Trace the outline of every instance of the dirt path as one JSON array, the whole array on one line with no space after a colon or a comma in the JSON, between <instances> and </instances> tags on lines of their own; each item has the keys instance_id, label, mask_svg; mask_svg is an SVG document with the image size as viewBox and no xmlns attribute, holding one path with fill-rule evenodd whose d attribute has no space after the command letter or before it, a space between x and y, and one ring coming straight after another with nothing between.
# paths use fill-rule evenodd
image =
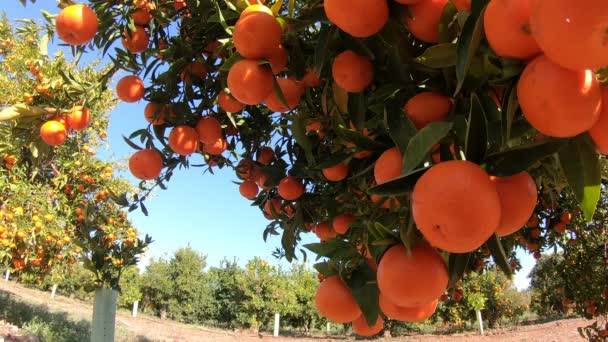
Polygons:
<instances>
[{"instance_id":1,"label":"dirt path","mask_svg":"<svg viewBox=\"0 0 608 342\"><path fill-rule=\"evenodd\" d=\"M270 340L279 342L296 341L342 341L350 339L321 337L311 338L287 338L283 337L275 338L271 336L229 331L182 324L170 321L162 321L156 318L144 317L134 318L120 311L117 315L117 329L125 332L128 337L123 340L132 341L151 341L192 342L196 341L223 342L235 341L244 342ZM589 324L589 321L582 319L566 319L542 324L500 329L488 331L484 337L474 333L466 333L447 336L443 335L419 335L395 338L381 338L377 341L420 341L424 342L437 341L462 342L469 341L542 342L557 342L584 341L577 333L577 327ZM26 288L16 283L0 281L0 291L12 294L17 298L30 304L39 305L53 312L67 312L70 319L90 321L92 313L92 305L60 296L51 301L48 293ZM10 333L15 334L14 328L0 322L0 342L3 337L8 341L13 341L5 337Z\"/></svg>"}]
</instances>

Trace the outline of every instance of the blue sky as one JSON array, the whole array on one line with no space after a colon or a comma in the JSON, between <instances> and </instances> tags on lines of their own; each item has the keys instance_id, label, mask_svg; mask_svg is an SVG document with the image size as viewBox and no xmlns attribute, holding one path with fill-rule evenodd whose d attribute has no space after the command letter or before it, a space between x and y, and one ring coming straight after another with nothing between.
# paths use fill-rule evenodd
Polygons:
<instances>
[{"instance_id":1,"label":"blue sky","mask_svg":"<svg viewBox=\"0 0 608 342\"><path fill-rule=\"evenodd\" d=\"M147 217L138 210L129 214L129 218L140 232L150 234L154 240L144 260L144 265L150 257L157 257L169 254L178 248L189 244L195 249L207 255L208 265L216 266L225 257L231 259L236 257L241 265L255 256L259 256L272 263L279 263L270 253L281 244L278 237L270 237L266 244L262 238L262 233L269 221L265 219L258 208L250 206L250 202L241 196L238 191L238 186L233 183L237 179L233 172L228 170L216 170L215 175L203 174L202 167L177 171L168 184L168 190L159 190L146 203L149 213ZM134 104L120 103L110 115L110 125L107 131L110 150L98 152L102 158L110 157L116 160L126 160L134 151L122 140L122 135L128 136L132 132L146 126L143 114L145 103L142 101ZM11 3L10 7L1 9L7 12L9 19L24 18L42 18L39 10L43 9L57 14L59 10L55 5L55 1L39 1L24 8L15 0L2 0ZM527 276L535 262L531 256L520 250L519 254L524 268L515 275L515 284L520 289L528 286L529 280ZM316 237L312 234L308 234L302 243L316 242ZM192 164L202 164L202 157L195 156ZM136 180L126 171L124 176L135 184ZM115 83L124 73L113 78ZM281 261L282 266L287 266L286 261Z\"/></svg>"}]
</instances>

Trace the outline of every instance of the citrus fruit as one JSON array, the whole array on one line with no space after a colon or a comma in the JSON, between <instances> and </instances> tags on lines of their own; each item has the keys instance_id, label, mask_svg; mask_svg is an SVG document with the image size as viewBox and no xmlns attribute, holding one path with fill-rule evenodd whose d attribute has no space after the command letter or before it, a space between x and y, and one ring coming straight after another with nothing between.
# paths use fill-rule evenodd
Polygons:
<instances>
[{"instance_id":1,"label":"citrus fruit","mask_svg":"<svg viewBox=\"0 0 608 342\"><path fill-rule=\"evenodd\" d=\"M122 101L130 103L138 101L143 97L145 89L143 81L137 76L133 75L129 75L120 79L117 85L116 89L117 95Z\"/></svg>"},{"instance_id":2,"label":"citrus fruit","mask_svg":"<svg viewBox=\"0 0 608 342\"><path fill-rule=\"evenodd\" d=\"M365 316L362 315L352 322L352 326L353 330L357 335L364 336L372 336L378 334L383 328L384 321L382 317L378 316L375 323L370 327L366 321Z\"/></svg>"},{"instance_id":3,"label":"citrus fruit","mask_svg":"<svg viewBox=\"0 0 608 342\"><path fill-rule=\"evenodd\" d=\"M129 170L135 177L141 180L151 180L159 177L163 167L163 161L159 152L153 149L143 149L134 153L129 160Z\"/></svg>"},{"instance_id":4,"label":"citrus fruit","mask_svg":"<svg viewBox=\"0 0 608 342\"><path fill-rule=\"evenodd\" d=\"M305 190L304 186L299 178L292 176L287 176L282 179L279 183L278 188L278 192L281 197L286 200L296 200L304 194Z\"/></svg>"},{"instance_id":5,"label":"citrus fruit","mask_svg":"<svg viewBox=\"0 0 608 342\"><path fill-rule=\"evenodd\" d=\"M273 91L274 87L273 74L266 66L261 65L255 60L244 59L235 63L230 69L227 80L227 84L232 96L238 101L244 104L253 105L263 102Z\"/></svg>"},{"instance_id":6,"label":"citrus fruit","mask_svg":"<svg viewBox=\"0 0 608 342\"><path fill-rule=\"evenodd\" d=\"M73 45L84 45L93 39L98 30L98 19L96 13L88 6L81 4L76 4L65 7L56 18L56 24L55 28L59 38L68 44Z\"/></svg>"},{"instance_id":7,"label":"citrus fruit","mask_svg":"<svg viewBox=\"0 0 608 342\"><path fill-rule=\"evenodd\" d=\"M432 122L441 121L445 120L451 111L452 105L452 100L450 97L431 92L423 92L414 96L407 101L404 107L405 113L415 126L419 130Z\"/></svg>"},{"instance_id":8,"label":"citrus fruit","mask_svg":"<svg viewBox=\"0 0 608 342\"><path fill-rule=\"evenodd\" d=\"M277 82L282 93L287 106L281 101L278 95L276 90L271 91L264 101L267 107L273 112L278 112L282 113L287 112L295 108L300 102L301 96L302 94L299 87L294 80L289 79L285 78L279 78Z\"/></svg>"},{"instance_id":9,"label":"citrus fruit","mask_svg":"<svg viewBox=\"0 0 608 342\"><path fill-rule=\"evenodd\" d=\"M248 12L240 17L234 28L233 35L233 42L236 49L243 57L251 59L260 59L265 57L281 43L282 29L280 25L273 15L269 14L265 11L256 10ZM256 6L264 7L262 4Z\"/></svg>"},{"instance_id":10,"label":"citrus fruit","mask_svg":"<svg viewBox=\"0 0 608 342\"><path fill-rule=\"evenodd\" d=\"M334 80L338 86L348 92L355 93L363 91L366 88L373 82L374 74L374 67L370 60L367 57L359 55L351 50L347 50L335 57L332 67L332 75Z\"/></svg>"},{"instance_id":11,"label":"citrus fruit","mask_svg":"<svg viewBox=\"0 0 608 342\"><path fill-rule=\"evenodd\" d=\"M198 62L192 62L186 66L180 75L181 80L186 84L192 84L194 80L200 79L204 79L207 74L207 68L204 63Z\"/></svg>"},{"instance_id":12,"label":"citrus fruit","mask_svg":"<svg viewBox=\"0 0 608 342\"><path fill-rule=\"evenodd\" d=\"M339 163L335 165L324 169L323 168L322 172L326 179L330 181L337 182L342 180L346 178L348 174L349 170L349 166L344 163Z\"/></svg>"},{"instance_id":13,"label":"citrus fruit","mask_svg":"<svg viewBox=\"0 0 608 342\"><path fill-rule=\"evenodd\" d=\"M190 155L196 151L199 147L199 137L195 129L189 126L182 125L174 127L169 135L168 141L169 145L174 152L182 156L186 156Z\"/></svg>"},{"instance_id":14,"label":"citrus fruit","mask_svg":"<svg viewBox=\"0 0 608 342\"><path fill-rule=\"evenodd\" d=\"M61 144L66 140L67 136L67 132L64 124L58 121L54 120L49 120L43 124L40 128L40 135L43 141L47 144L51 146L57 146Z\"/></svg>"},{"instance_id":15,"label":"citrus fruit","mask_svg":"<svg viewBox=\"0 0 608 342\"><path fill-rule=\"evenodd\" d=\"M496 233L499 237L510 235L524 226L534 211L537 201L537 188L535 182L528 173L524 171L512 176L506 177L490 177L491 181L495 184L500 200L501 210L501 218Z\"/></svg>"},{"instance_id":16,"label":"citrus fruit","mask_svg":"<svg viewBox=\"0 0 608 342\"><path fill-rule=\"evenodd\" d=\"M349 225L356 219L354 215L350 214L342 214L335 217L334 218L332 223L334 231L339 234L345 234L349 229Z\"/></svg>"},{"instance_id":17,"label":"citrus fruit","mask_svg":"<svg viewBox=\"0 0 608 342\"><path fill-rule=\"evenodd\" d=\"M205 116L198 121L195 127L197 133L201 142L210 144L213 143L222 137L222 130L220 122L212 116Z\"/></svg>"},{"instance_id":18,"label":"citrus fruit","mask_svg":"<svg viewBox=\"0 0 608 342\"><path fill-rule=\"evenodd\" d=\"M234 113L239 112L244 108L244 104L241 103L228 94L223 90L218 94L218 104L221 109L227 112L229 112Z\"/></svg>"},{"instance_id":19,"label":"citrus fruit","mask_svg":"<svg viewBox=\"0 0 608 342\"><path fill-rule=\"evenodd\" d=\"M435 311L438 303L438 299L435 299L426 304L418 305L420 306L405 307L396 305L380 292L379 299L379 305L382 312L389 318L404 322L422 322L431 317Z\"/></svg>"},{"instance_id":20,"label":"citrus fruit","mask_svg":"<svg viewBox=\"0 0 608 342\"><path fill-rule=\"evenodd\" d=\"M403 19L409 31L415 38L428 43L437 43L439 34L439 24L443 10L448 1L449 0L425 0L409 6L409 14L404 12Z\"/></svg>"},{"instance_id":21,"label":"citrus fruit","mask_svg":"<svg viewBox=\"0 0 608 342\"><path fill-rule=\"evenodd\" d=\"M248 199L252 199L256 197L259 191L258 187L256 183L252 181L245 181L239 185L239 191L242 196Z\"/></svg>"},{"instance_id":22,"label":"citrus fruit","mask_svg":"<svg viewBox=\"0 0 608 342\"><path fill-rule=\"evenodd\" d=\"M88 109L84 108L80 106L75 106L68 115L66 119L67 126L77 131L81 131L88 126L91 120L91 115Z\"/></svg>"},{"instance_id":23,"label":"citrus fruit","mask_svg":"<svg viewBox=\"0 0 608 342\"><path fill-rule=\"evenodd\" d=\"M149 35L142 26L136 26L136 30L134 32L127 29L124 34L122 42L123 47L129 51L134 54L140 53L146 50L148 46L149 42Z\"/></svg>"},{"instance_id":24,"label":"citrus fruit","mask_svg":"<svg viewBox=\"0 0 608 342\"><path fill-rule=\"evenodd\" d=\"M393 147L383 152L377 160L374 166L374 177L377 184L379 185L398 177L401 176L403 161L402 156L400 151L397 147Z\"/></svg>"},{"instance_id":25,"label":"citrus fruit","mask_svg":"<svg viewBox=\"0 0 608 342\"><path fill-rule=\"evenodd\" d=\"M597 149L600 153L604 155L608 155L608 87L601 87L602 103L602 109L600 113L599 118L595 124L591 128L588 132L592 139Z\"/></svg>"},{"instance_id":26,"label":"citrus fruit","mask_svg":"<svg viewBox=\"0 0 608 342\"><path fill-rule=\"evenodd\" d=\"M387 0L325 0L323 4L328 19L342 30L354 37L362 38L369 37L379 32L385 25L389 17L389 12Z\"/></svg>"},{"instance_id":27,"label":"citrus fruit","mask_svg":"<svg viewBox=\"0 0 608 342\"><path fill-rule=\"evenodd\" d=\"M339 276L335 275L326 278L318 287L315 297L315 304L319 313L330 320L339 323L348 323L353 321L361 315L361 311L354 298L349 288L347 287Z\"/></svg>"},{"instance_id":28,"label":"citrus fruit","mask_svg":"<svg viewBox=\"0 0 608 342\"><path fill-rule=\"evenodd\" d=\"M270 147L265 146L259 149L258 151L257 158L257 162L263 165L267 165L271 163L274 158L274 150Z\"/></svg>"},{"instance_id":29,"label":"citrus fruit","mask_svg":"<svg viewBox=\"0 0 608 342\"><path fill-rule=\"evenodd\" d=\"M335 231L331 228L330 224L326 221L324 221L317 224L314 229L314 232L321 241L323 241L329 238L333 238L337 235Z\"/></svg>"}]
</instances>

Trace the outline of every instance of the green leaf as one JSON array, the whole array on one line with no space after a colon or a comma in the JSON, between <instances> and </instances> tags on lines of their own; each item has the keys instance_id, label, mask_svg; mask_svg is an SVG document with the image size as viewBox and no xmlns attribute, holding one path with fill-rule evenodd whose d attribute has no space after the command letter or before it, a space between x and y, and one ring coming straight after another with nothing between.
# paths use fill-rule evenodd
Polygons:
<instances>
[{"instance_id":1,"label":"green leaf","mask_svg":"<svg viewBox=\"0 0 608 342\"><path fill-rule=\"evenodd\" d=\"M132 148L138 150L140 150L143 149L134 143L129 139L123 135L123 140Z\"/></svg>"},{"instance_id":2,"label":"green leaf","mask_svg":"<svg viewBox=\"0 0 608 342\"><path fill-rule=\"evenodd\" d=\"M295 248L297 244L297 241L294 228L292 224L292 226L284 229L283 234L281 240L281 245L285 252L285 257L288 262L291 262L295 257Z\"/></svg>"},{"instance_id":3,"label":"green leaf","mask_svg":"<svg viewBox=\"0 0 608 342\"><path fill-rule=\"evenodd\" d=\"M449 122L434 122L429 124L419 131L409 142L404 158L404 168L403 172L409 172L419 165L426 157L433 146L434 146L449 133L453 126L453 123Z\"/></svg>"},{"instance_id":4,"label":"green leaf","mask_svg":"<svg viewBox=\"0 0 608 342\"><path fill-rule=\"evenodd\" d=\"M29 106L25 104L16 104L6 108L0 111L0 121L8 121L26 117L41 116L47 112L42 108L33 106Z\"/></svg>"},{"instance_id":5,"label":"green leaf","mask_svg":"<svg viewBox=\"0 0 608 342\"><path fill-rule=\"evenodd\" d=\"M321 262L313 265L313 266L319 273L324 275L328 277L331 276L336 275L338 272L334 265L332 263L328 262Z\"/></svg>"},{"instance_id":6,"label":"green leaf","mask_svg":"<svg viewBox=\"0 0 608 342\"><path fill-rule=\"evenodd\" d=\"M384 124L391 138L402 154L406 152L410 140L416 133L416 129L413 124L405 114L402 108L398 105L396 101L392 101L385 107L384 114Z\"/></svg>"},{"instance_id":7,"label":"green leaf","mask_svg":"<svg viewBox=\"0 0 608 342\"><path fill-rule=\"evenodd\" d=\"M485 169L490 175L501 176L511 176L526 170L538 161L557 152L566 144L566 140L547 140L547 141L522 147L511 149L488 156Z\"/></svg>"},{"instance_id":8,"label":"green leaf","mask_svg":"<svg viewBox=\"0 0 608 342\"><path fill-rule=\"evenodd\" d=\"M290 126L292 134L298 144L304 149L308 165L312 165L316 164L314 156L312 152L312 146L309 138L306 134L304 119L299 115L292 118L291 126Z\"/></svg>"},{"instance_id":9,"label":"green leaf","mask_svg":"<svg viewBox=\"0 0 608 342\"><path fill-rule=\"evenodd\" d=\"M477 163L481 162L485 159L487 151L488 127L484 109L477 95L473 93L471 96L471 103L467 126L465 145L465 153L467 160Z\"/></svg>"},{"instance_id":10,"label":"green leaf","mask_svg":"<svg viewBox=\"0 0 608 342\"><path fill-rule=\"evenodd\" d=\"M387 147L385 144L375 141L364 135L359 132L348 129L342 126L337 126L334 130L336 134L354 144L358 147L365 150L376 151L384 151Z\"/></svg>"},{"instance_id":11,"label":"green leaf","mask_svg":"<svg viewBox=\"0 0 608 342\"><path fill-rule=\"evenodd\" d=\"M448 264L449 280L448 287L455 285L462 277L465 271L470 259L471 253L450 253L448 260Z\"/></svg>"},{"instance_id":12,"label":"green leaf","mask_svg":"<svg viewBox=\"0 0 608 342\"><path fill-rule=\"evenodd\" d=\"M358 130L363 130L365 123L365 116L367 108L366 99L366 95L362 92L350 94L348 98L348 114L354 125Z\"/></svg>"},{"instance_id":13,"label":"green leaf","mask_svg":"<svg viewBox=\"0 0 608 342\"><path fill-rule=\"evenodd\" d=\"M323 69L327 55L329 51L329 45L333 39L332 39L338 27L331 25L323 28L319 34L315 50L314 57L314 65L316 69L317 74L320 75Z\"/></svg>"},{"instance_id":14,"label":"green leaf","mask_svg":"<svg viewBox=\"0 0 608 342\"><path fill-rule=\"evenodd\" d=\"M506 105L506 108L503 108L503 122L505 123L504 130L503 134L504 134L503 144L509 141L511 137L511 131L513 123L513 120L519 108L519 104L517 99L517 95L516 86L514 86L507 92L505 92L505 97L508 94Z\"/></svg>"},{"instance_id":15,"label":"green leaf","mask_svg":"<svg viewBox=\"0 0 608 342\"><path fill-rule=\"evenodd\" d=\"M595 151L595 147L588 134L583 134L569 140L567 144L559 152L559 158L561 167L576 198L580 205L586 220L591 222L600 196L601 184L601 166L598 155Z\"/></svg>"},{"instance_id":16,"label":"green leaf","mask_svg":"<svg viewBox=\"0 0 608 342\"><path fill-rule=\"evenodd\" d=\"M475 8L475 6L466 21L461 34L457 42L457 61L456 65L457 87L454 96L458 94L462 88L466 76L483 36L483 8Z\"/></svg>"},{"instance_id":17,"label":"green leaf","mask_svg":"<svg viewBox=\"0 0 608 342\"><path fill-rule=\"evenodd\" d=\"M434 45L426 49L423 54L415 58L416 62L428 67L433 68L442 68L451 67L456 65L456 44L450 43L440 44Z\"/></svg>"},{"instance_id":18,"label":"green leaf","mask_svg":"<svg viewBox=\"0 0 608 342\"><path fill-rule=\"evenodd\" d=\"M335 154L331 154L329 158L318 164L316 166L317 169L323 169L331 167L343 162L344 161L349 158L350 158L351 154L349 153L339 153Z\"/></svg>"},{"instance_id":19,"label":"green leaf","mask_svg":"<svg viewBox=\"0 0 608 342\"><path fill-rule=\"evenodd\" d=\"M494 261L502 270L508 277L512 277L512 270L509 263L508 259L499 238L495 233L485 242L492 256Z\"/></svg>"},{"instance_id":20,"label":"green leaf","mask_svg":"<svg viewBox=\"0 0 608 342\"><path fill-rule=\"evenodd\" d=\"M379 304L379 291L376 280L376 275L368 263L363 261L346 282L350 289L355 300L359 306L369 326L373 326L376 322L380 313Z\"/></svg>"},{"instance_id":21,"label":"green leaf","mask_svg":"<svg viewBox=\"0 0 608 342\"><path fill-rule=\"evenodd\" d=\"M422 169L417 169L410 172L385 183L373 187L368 189L368 193L373 194L384 196L392 196L403 195L412 191L417 181L428 168L420 168Z\"/></svg>"}]
</instances>

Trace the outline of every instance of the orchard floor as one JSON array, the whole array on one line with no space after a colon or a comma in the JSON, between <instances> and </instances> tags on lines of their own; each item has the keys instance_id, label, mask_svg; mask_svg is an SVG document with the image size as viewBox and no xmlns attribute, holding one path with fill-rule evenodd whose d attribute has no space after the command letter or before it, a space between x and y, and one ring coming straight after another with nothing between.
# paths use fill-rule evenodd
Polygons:
<instances>
[{"instance_id":1,"label":"orchard floor","mask_svg":"<svg viewBox=\"0 0 608 342\"><path fill-rule=\"evenodd\" d=\"M283 337L275 338L271 336L206 328L188 325L146 317L131 318L128 313L118 312L117 317L117 341L190 341L221 342L236 341L240 342L261 341L274 341L278 342L289 341L339 341L352 340L355 338L315 337L307 337L289 338ZM460 342L469 341L548 342L583 341L577 332L577 327L589 324L585 319L565 319L542 324L521 326L487 331L485 337L474 333L466 333L450 335L417 335L395 338L380 338L375 341L421 341L425 342L438 341ZM8 295L13 299L52 313L78 324L89 324L92 313L92 306L83 302L59 296L51 301L49 293L27 288L15 283L0 281L0 295ZM24 332L0 320L0 341L38 341L35 337L25 336Z\"/></svg>"}]
</instances>

